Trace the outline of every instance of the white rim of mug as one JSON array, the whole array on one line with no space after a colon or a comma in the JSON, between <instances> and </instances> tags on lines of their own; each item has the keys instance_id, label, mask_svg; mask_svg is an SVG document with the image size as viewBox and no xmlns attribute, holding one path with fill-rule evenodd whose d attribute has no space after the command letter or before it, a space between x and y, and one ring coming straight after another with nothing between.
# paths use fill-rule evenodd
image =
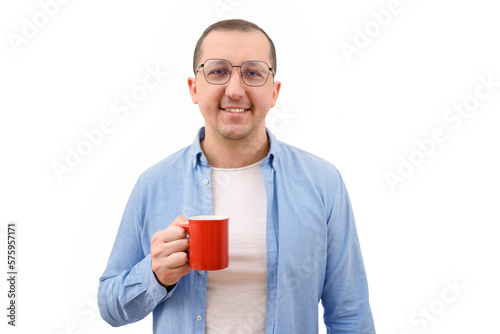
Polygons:
<instances>
[{"instance_id":1,"label":"white rim of mug","mask_svg":"<svg viewBox=\"0 0 500 334\"><path fill-rule=\"evenodd\" d=\"M230 218L228 216L214 215L201 215L199 216L194 216L187 219L190 220L222 220Z\"/></svg>"}]
</instances>

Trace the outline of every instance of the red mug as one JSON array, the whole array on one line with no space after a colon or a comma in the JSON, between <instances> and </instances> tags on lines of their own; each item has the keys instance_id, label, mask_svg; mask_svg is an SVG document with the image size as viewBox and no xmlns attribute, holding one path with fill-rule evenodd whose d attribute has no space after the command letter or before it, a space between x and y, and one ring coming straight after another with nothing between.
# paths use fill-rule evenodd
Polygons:
<instances>
[{"instance_id":1,"label":"red mug","mask_svg":"<svg viewBox=\"0 0 500 334\"><path fill-rule=\"evenodd\" d=\"M229 254L228 229L229 217L225 216L197 216L188 218L189 224L178 225L186 230L189 236L189 256L190 268L196 270L219 270L227 268L229 264Z\"/></svg>"}]
</instances>

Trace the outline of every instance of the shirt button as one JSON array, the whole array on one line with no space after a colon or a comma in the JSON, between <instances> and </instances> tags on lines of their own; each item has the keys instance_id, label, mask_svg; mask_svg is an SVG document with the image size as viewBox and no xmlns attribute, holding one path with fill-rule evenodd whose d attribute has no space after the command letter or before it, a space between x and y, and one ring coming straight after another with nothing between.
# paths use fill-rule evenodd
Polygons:
<instances>
[{"instance_id":1,"label":"shirt button","mask_svg":"<svg viewBox=\"0 0 500 334\"><path fill-rule=\"evenodd\" d=\"M204 157L202 156L200 156L200 161L204 161Z\"/></svg>"},{"instance_id":2,"label":"shirt button","mask_svg":"<svg viewBox=\"0 0 500 334\"><path fill-rule=\"evenodd\" d=\"M201 321L203 319L201 315L198 315L196 318L197 321Z\"/></svg>"},{"instance_id":3,"label":"shirt button","mask_svg":"<svg viewBox=\"0 0 500 334\"><path fill-rule=\"evenodd\" d=\"M203 182L206 186L209 182L208 179L204 179Z\"/></svg>"}]
</instances>

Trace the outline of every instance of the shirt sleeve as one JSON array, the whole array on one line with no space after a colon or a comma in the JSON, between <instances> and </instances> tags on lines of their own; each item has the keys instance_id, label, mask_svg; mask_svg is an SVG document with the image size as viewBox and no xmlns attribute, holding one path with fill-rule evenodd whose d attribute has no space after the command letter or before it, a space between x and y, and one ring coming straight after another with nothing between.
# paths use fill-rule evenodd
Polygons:
<instances>
[{"instance_id":1,"label":"shirt sleeve","mask_svg":"<svg viewBox=\"0 0 500 334\"><path fill-rule=\"evenodd\" d=\"M369 300L367 280L350 200L345 186L340 174L336 171L333 195L333 204L328 221L328 233L327 264L325 282L322 297L322 303L324 307L324 320L328 333L371 334L375 332Z\"/></svg>"},{"instance_id":2,"label":"shirt sleeve","mask_svg":"<svg viewBox=\"0 0 500 334\"><path fill-rule=\"evenodd\" d=\"M112 326L119 326L135 322L143 318L153 311L158 304L162 302L174 292L175 288L167 294L167 290L157 282L152 269L150 254L144 254L141 238L143 227L140 211L140 179L133 190L125 209L123 216L107 266L100 280L98 292L98 305L102 318Z\"/></svg>"}]
</instances>

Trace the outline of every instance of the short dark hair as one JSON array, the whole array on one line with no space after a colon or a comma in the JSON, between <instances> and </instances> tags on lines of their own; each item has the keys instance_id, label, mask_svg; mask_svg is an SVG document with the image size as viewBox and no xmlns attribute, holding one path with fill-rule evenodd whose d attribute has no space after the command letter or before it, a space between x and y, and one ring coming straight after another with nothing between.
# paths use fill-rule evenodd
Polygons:
<instances>
[{"instance_id":1,"label":"short dark hair","mask_svg":"<svg viewBox=\"0 0 500 334\"><path fill-rule=\"evenodd\" d=\"M270 47L270 54L271 66L276 73L277 69L276 50L273 42L266 32L261 28L257 25L251 22L245 20L239 19L231 19L229 20L225 20L219 21L209 26L203 33L199 39L196 45L193 58L193 71L195 71L198 66L198 62L200 61L202 50L202 44L204 40L209 33L213 31L239 31L244 32L259 31L263 33L269 41Z\"/></svg>"}]
</instances>

